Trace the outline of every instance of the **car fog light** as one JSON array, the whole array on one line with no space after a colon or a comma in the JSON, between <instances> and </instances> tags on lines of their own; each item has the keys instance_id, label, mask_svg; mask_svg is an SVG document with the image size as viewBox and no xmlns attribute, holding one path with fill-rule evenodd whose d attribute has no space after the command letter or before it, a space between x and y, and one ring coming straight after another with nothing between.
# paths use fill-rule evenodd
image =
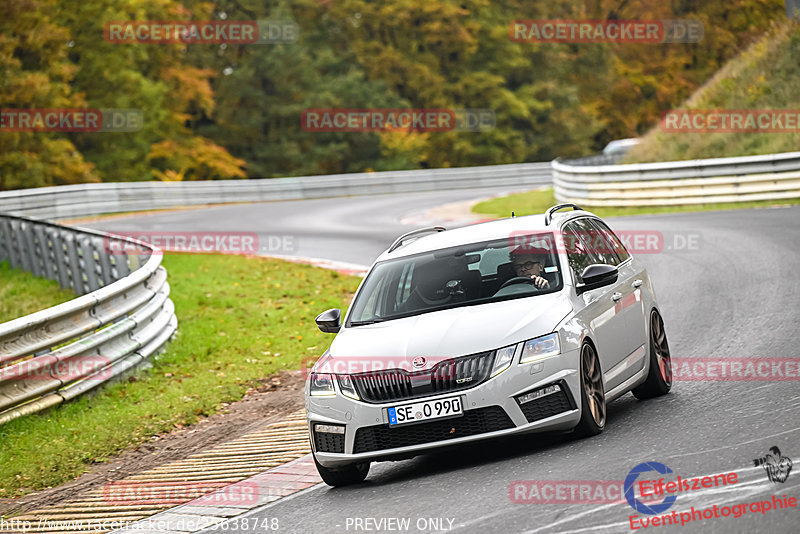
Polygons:
<instances>
[{"instance_id":1,"label":"car fog light","mask_svg":"<svg viewBox=\"0 0 800 534\"><path fill-rule=\"evenodd\" d=\"M518 397L519 404L524 404L532 401L561 391L561 386L555 384L526 394L522 395Z\"/></svg>"},{"instance_id":2,"label":"car fog light","mask_svg":"<svg viewBox=\"0 0 800 534\"><path fill-rule=\"evenodd\" d=\"M345 434L345 427L340 425L319 424L315 424L314 428L316 432L322 433L339 434Z\"/></svg>"}]
</instances>

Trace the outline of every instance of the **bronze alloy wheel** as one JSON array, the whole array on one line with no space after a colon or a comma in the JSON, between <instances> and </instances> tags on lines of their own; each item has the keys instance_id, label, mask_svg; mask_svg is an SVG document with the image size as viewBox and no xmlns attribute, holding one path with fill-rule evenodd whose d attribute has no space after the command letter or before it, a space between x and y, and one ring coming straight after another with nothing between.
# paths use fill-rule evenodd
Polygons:
<instances>
[{"instance_id":1,"label":"bronze alloy wheel","mask_svg":"<svg viewBox=\"0 0 800 534\"><path fill-rule=\"evenodd\" d=\"M583 377L583 385L589 410L596 425L601 428L605 425L606 411L606 407L604 389L602 378L602 374L597 354L593 347L587 343L583 347L581 353L581 369Z\"/></svg>"},{"instance_id":2,"label":"bronze alloy wheel","mask_svg":"<svg viewBox=\"0 0 800 534\"><path fill-rule=\"evenodd\" d=\"M663 322L659 314L654 311L651 315L651 346L654 350L655 358L661 377L667 387L671 387L672 383L672 372L670 352L664 328Z\"/></svg>"},{"instance_id":3,"label":"bronze alloy wheel","mask_svg":"<svg viewBox=\"0 0 800 534\"><path fill-rule=\"evenodd\" d=\"M649 340L649 371L645 381L631 391L640 400L648 399L667 394L671 389L673 381L673 374L671 358L663 321L657 310L652 310L650 317Z\"/></svg>"}]
</instances>

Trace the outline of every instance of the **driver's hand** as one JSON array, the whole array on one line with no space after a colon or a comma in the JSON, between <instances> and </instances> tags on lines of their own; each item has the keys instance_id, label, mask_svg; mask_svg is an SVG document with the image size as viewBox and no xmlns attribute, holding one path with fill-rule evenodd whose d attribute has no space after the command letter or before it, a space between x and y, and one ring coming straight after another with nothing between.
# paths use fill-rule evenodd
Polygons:
<instances>
[{"instance_id":1,"label":"driver's hand","mask_svg":"<svg viewBox=\"0 0 800 534\"><path fill-rule=\"evenodd\" d=\"M537 288L542 289L549 288L549 282L544 278L540 276L534 275L530 277L534 282L534 284Z\"/></svg>"}]
</instances>

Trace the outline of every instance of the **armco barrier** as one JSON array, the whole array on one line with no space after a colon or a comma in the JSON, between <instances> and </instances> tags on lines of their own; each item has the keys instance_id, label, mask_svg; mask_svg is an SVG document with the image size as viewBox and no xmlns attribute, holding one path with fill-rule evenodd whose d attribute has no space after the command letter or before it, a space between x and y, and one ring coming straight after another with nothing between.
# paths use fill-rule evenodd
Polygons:
<instances>
[{"instance_id":1,"label":"armco barrier","mask_svg":"<svg viewBox=\"0 0 800 534\"><path fill-rule=\"evenodd\" d=\"M532 188L538 185L549 185L551 181L550 162L473 167L364 173L284 178L182 182L139 182L82 184L0 192L0 212L50 219L77 217L104 213L134 211L206 204L300 199L476 188L481 187L510 188Z\"/></svg>"},{"instance_id":2,"label":"armco barrier","mask_svg":"<svg viewBox=\"0 0 800 534\"><path fill-rule=\"evenodd\" d=\"M0 325L0 423L53 406L85 392L133 367L157 351L176 331L177 321L169 294L166 270L161 266L162 252L147 244L96 231L65 227L29 218L0 214L0 260L39 276L57 280L63 288L70 287L79 296L73 300ZM141 255L110 254L109 250L122 250L121 244L136 243Z\"/></svg>"},{"instance_id":3,"label":"armco barrier","mask_svg":"<svg viewBox=\"0 0 800 534\"><path fill-rule=\"evenodd\" d=\"M569 161L556 160L552 162L554 193L560 202L573 202L589 206L627 206L693 204L786 199L800 197L800 152L758 156L621 165L610 165L588 158Z\"/></svg>"}]
</instances>

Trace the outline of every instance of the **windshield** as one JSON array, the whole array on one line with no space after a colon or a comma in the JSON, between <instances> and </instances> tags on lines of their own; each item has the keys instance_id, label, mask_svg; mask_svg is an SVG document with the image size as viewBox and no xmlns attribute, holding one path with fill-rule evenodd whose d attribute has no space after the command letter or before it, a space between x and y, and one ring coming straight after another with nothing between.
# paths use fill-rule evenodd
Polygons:
<instances>
[{"instance_id":1,"label":"windshield","mask_svg":"<svg viewBox=\"0 0 800 534\"><path fill-rule=\"evenodd\" d=\"M386 261L376 264L353 302L351 313L346 326L356 326L416 315L432 311L522 297L529 297L554 292L562 289L562 277L552 233L540 233L466 245L433 251Z\"/></svg>"}]
</instances>

